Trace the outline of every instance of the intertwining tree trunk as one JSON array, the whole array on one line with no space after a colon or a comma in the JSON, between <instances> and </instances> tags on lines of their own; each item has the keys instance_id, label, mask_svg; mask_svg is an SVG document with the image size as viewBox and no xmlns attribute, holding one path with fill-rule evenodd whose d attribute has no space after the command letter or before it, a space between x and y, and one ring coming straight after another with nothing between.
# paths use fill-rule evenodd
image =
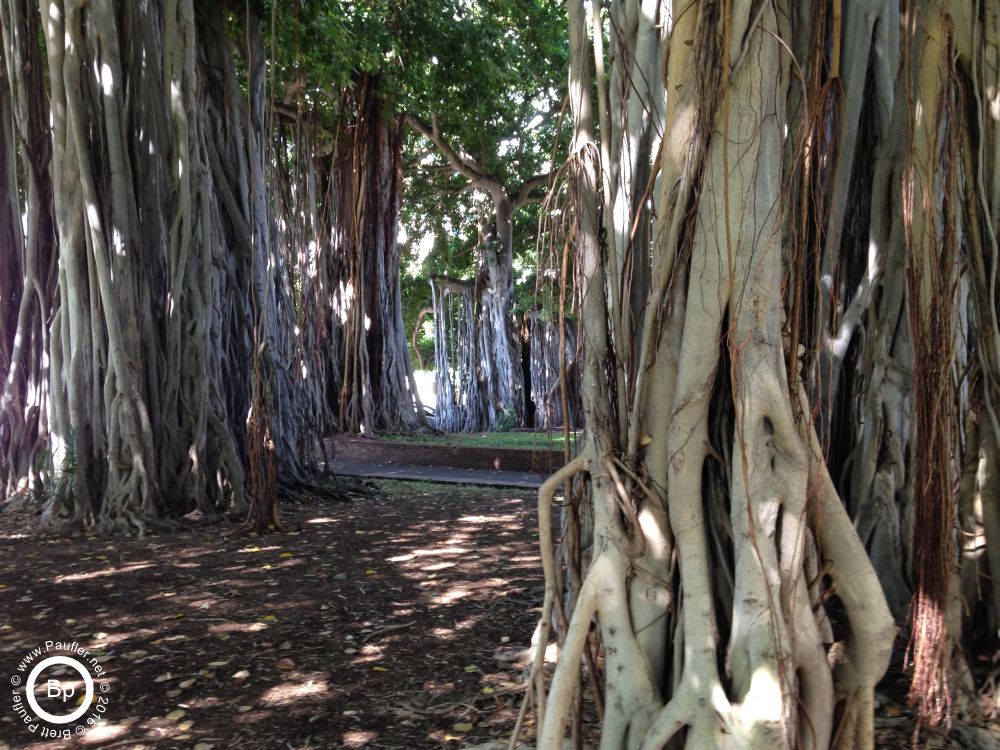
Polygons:
<instances>
[{"instance_id":1,"label":"intertwining tree trunk","mask_svg":"<svg viewBox=\"0 0 1000 750\"><path fill-rule=\"evenodd\" d=\"M575 321L563 318L560 322L551 320L539 312L529 312L524 315L524 339L529 351L530 381L530 396L536 407L532 427L543 429L567 427L571 429L575 428L579 415L579 388L578 353Z\"/></svg>"},{"instance_id":2,"label":"intertwining tree trunk","mask_svg":"<svg viewBox=\"0 0 1000 750\"><path fill-rule=\"evenodd\" d=\"M142 346L157 347L151 333L154 313L150 299L152 279L173 289L176 276L165 272L165 252L152 255L140 231L134 177L148 177L129 163L130 149L123 58L132 43L160 52L159 43L143 35L144 28L121 28L111 3L97 1L85 11L75 3L44 3L52 104L53 176L60 251L60 330L53 363L63 362L65 391L55 394L53 429L56 461L65 453L67 440L73 442L76 462L73 492L76 517L100 516L104 527L140 532L162 512L144 363L151 368L151 382L158 382L159 359L142 351ZM171 249L186 254L189 237L180 233L191 228L189 184L172 221L159 217L158 227L172 226ZM161 173L148 175L156 190L176 172L165 165ZM190 156L180 145L174 157L183 165ZM158 66L141 82L159 84ZM160 111L150 115L162 123L168 119L160 98ZM171 81L185 90L181 69ZM163 142L154 144L154 153L163 154ZM145 139L155 138L155 131L142 131ZM179 316L177 307L165 313ZM80 75L94 69L97 75Z\"/></svg>"},{"instance_id":3,"label":"intertwining tree trunk","mask_svg":"<svg viewBox=\"0 0 1000 750\"><path fill-rule=\"evenodd\" d=\"M0 247L7 249L0 263L0 374L4 377L0 399L0 478L5 496L21 489L39 493L51 479L54 469L51 461L37 461L44 449L50 416L49 319L55 298L57 249L49 168L52 150L48 126L48 103L43 80L42 51L36 40L40 37L39 16L26 0L8 0L0 5L0 31L4 40L0 68L0 129Z\"/></svg>"},{"instance_id":4,"label":"intertwining tree trunk","mask_svg":"<svg viewBox=\"0 0 1000 750\"><path fill-rule=\"evenodd\" d=\"M602 141L627 110L609 105L604 86L602 4L592 4L602 144L592 137L589 63L582 3L570 0L571 94L576 130L570 161L583 329L586 443L581 456L548 481L539 495L547 595L538 631L533 685L542 747L557 747L569 721L577 738L583 697L604 709L602 747L657 747L669 741L691 747L871 747L873 687L887 666L897 625L908 633L912 702L922 723L941 724L976 708L968 648L993 654L997 641L997 548L997 264L997 84L1000 8L994 2L700 3L617 3L611 9L612 34L629 18L665 19L670 29L662 85L666 92L664 137L623 168L651 167L657 187L627 217L636 238L648 222L652 238L648 268L625 271L607 220L621 221L610 200L623 158ZM553 626L563 649L546 698L542 649ZM553 547L550 516L553 493L570 482L559 549ZM630 318L640 338L636 346L622 347Z\"/></svg>"},{"instance_id":5,"label":"intertwining tree trunk","mask_svg":"<svg viewBox=\"0 0 1000 750\"><path fill-rule=\"evenodd\" d=\"M330 217L319 221L314 174L300 172L305 198L279 221L280 204L267 189L268 176L291 181L273 154L261 22L252 12L239 20L245 37L246 87L242 86L224 8L174 0L142 10L101 0L88 4L45 2L36 10L20 0L2 3L4 111L0 159L0 232L10 248L0 272L0 349L4 389L0 417L4 495L28 489L45 498L48 511L103 530L140 534L165 516L245 510L244 472L249 465L266 506L273 507L277 482L296 482L315 465L318 446L334 426L330 380L339 383L337 358L324 359L315 342L341 339L315 327L311 312L323 313L323 323L339 328L331 277L330 255L302 253L320 232L332 234ZM294 149L302 164L313 164L313 142L302 136ZM273 509L253 516L275 520ZM300 208L309 216L287 222Z\"/></svg>"},{"instance_id":6,"label":"intertwining tree trunk","mask_svg":"<svg viewBox=\"0 0 1000 750\"><path fill-rule=\"evenodd\" d=\"M536 640L534 699L539 711L539 747L558 748L582 697L581 665L597 663L589 630L595 618L604 658L602 747L659 748L672 739L688 747L871 747L874 687L889 663L895 629L878 580L830 476L823 447L814 427L797 343L790 348L806 304L796 301L809 257L799 249L806 238L785 228L802 210L821 244L829 215L824 204L790 198L789 177L811 184L829 176L798 171L819 164L815 149L832 146L824 130L837 126L807 71L818 67L822 84L839 70L840 16L811 5L701 3L673 9L668 3L617 3L610 27L619 29L622 15L669 31L669 50L659 86L667 92L662 144L615 156L605 140L624 109L610 106L597 70L602 142L598 147L592 132L590 56L583 3L570 0L570 98L576 128L569 166L574 196L582 325L586 443L579 457L544 485L538 497L547 594ZM635 257L632 270L611 242L627 242L620 231L603 247L599 208L622 224L613 208L613 175L650 168L658 184L624 216L630 233L649 225L650 258ZM552 495L564 481L572 484L565 496L584 499L587 506L568 509L559 556L553 546L550 521ZM553 622L563 649L547 695L541 656ZM603 66L601 7L594 3L594 51ZM634 49L612 62L629 78L626 65L642 56ZM789 49L801 50L793 77ZM836 613L828 616L823 601L837 599ZM635 346L623 347L630 330L638 332ZM580 476L588 480L586 494L576 487Z\"/></svg>"},{"instance_id":7,"label":"intertwining tree trunk","mask_svg":"<svg viewBox=\"0 0 1000 750\"><path fill-rule=\"evenodd\" d=\"M0 268L0 360L4 385L0 411L0 462L5 496L27 489L46 499L48 510L78 523L124 533L141 533L167 516L246 511L248 472L252 528L276 527L278 487L294 488L319 466L327 437L338 428L411 429L421 420L402 329L396 233L399 205L401 120L385 117L376 81L366 77L345 96L344 134L324 132L300 93L290 109L269 90L262 19L249 7L234 20L222 4L172 0L147 8L101 0L86 4L54 0L30 9L25 0L4 0L1 7L5 43L0 151L0 237L11 249Z\"/></svg>"},{"instance_id":8,"label":"intertwining tree trunk","mask_svg":"<svg viewBox=\"0 0 1000 750\"><path fill-rule=\"evenodd\" d=\"M436 395L435 424L438 429L448 432L468 432L480 430L486 422L487 406L484 402L484 390L479 376L481 356L480 339L477 335L478 308L475 282L442 277L433 277L431 283L435 328L434 340L435 352L435 391Z\"/></svg>"}]
</instances>

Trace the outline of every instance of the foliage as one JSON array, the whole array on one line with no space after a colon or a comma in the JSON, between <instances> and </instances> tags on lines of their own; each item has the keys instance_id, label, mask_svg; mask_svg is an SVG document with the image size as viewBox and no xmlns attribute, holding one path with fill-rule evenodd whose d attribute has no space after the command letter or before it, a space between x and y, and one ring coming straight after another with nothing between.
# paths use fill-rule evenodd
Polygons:
<instances>
[{"instance_id":1,"label":"foliage","mask_svg":"<svg viewBox=\"0 0 1000 750\"><path fill-rule=\"evenodd\" d=\"M272 2L262 6L262 15L272 21L269 54L271 96L285 108L311 112L322 126L315 138L330 141L339 121L354 117L342 94L363 73L379 74L383 81L381 91L392 110L436 119L447 136L475 158L484 171L497 176L506 184L516 184L546 169L555 145L559 105L563 95L567 51L564 4L556 0L447 0L431 3L409 0L350 3L335 0L301 0L290 5ZM404 196L401 220L407 239L402 245L403 327L409 338L419 311L430 304L428 279L437 273L471 280L478 265L475 248L493 212L486 197L463 189L466 180L456 175L422 137L409 132L404 147ZM515 275L514 313L533 307L536 207L529 206L514 217L514 256L521 271Z\"/></svg>"},{"instance_id":2,"label":"foliage","mask_svg":"<svg viewBox=\"0 0 1000 750\"><path fill-rule=\"evenodd\" d=\"M498 423L497 431L501 433L505 433L517 426L517 416L513 409L505 407Z\"/></svg>"}]
</instances>

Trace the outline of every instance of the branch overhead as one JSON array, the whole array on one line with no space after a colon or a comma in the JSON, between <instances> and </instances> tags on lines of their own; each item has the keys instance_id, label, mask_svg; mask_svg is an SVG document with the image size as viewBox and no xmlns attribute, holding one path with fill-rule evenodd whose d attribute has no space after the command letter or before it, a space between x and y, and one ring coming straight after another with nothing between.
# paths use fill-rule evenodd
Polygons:
<instances>
[{"instance_id":1,"label":"branch overhead","mask_svg":"<svg viewBox=\"0 0 1000 750\"><path fill-rule=\"evenodd\" d=\"M542 196L532 196L533 192L540 188L547 188L551 178L551 174L547 172L546 173L535 175L524 181L516 191L513 201L513 206L514 210L530 203L541 201Z\"/></svg>"},{"instance_id":2,"label":"branch overhead","mask_svg":"<svg viewBox=\"0 0 1000 750\"><path fill-rule=\"evenodd\" d=\"M429 125L410 113L404 117L408 125L431 141L441 152L455 170L467 178L473 185L489 192L501 191L506 192L500 180L496 177L481 170L471 157L459 153L441 134L438 127L436 117L433 117Z\"/></svg>"}]
</instances>

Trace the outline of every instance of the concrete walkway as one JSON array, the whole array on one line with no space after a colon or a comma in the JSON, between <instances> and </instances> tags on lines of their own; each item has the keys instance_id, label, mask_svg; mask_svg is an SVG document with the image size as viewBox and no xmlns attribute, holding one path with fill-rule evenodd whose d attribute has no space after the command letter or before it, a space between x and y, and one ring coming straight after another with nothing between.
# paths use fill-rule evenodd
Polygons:
<instances>
[{"instance_id":1,"label":"concrete walkway","mask_svg":"<svg viewBox=\"0 0 1000 750\"><path fill-rule=\"evenodd\" d=\"M439 483L505 487L524 489L537 489L546 478L544 474L526 472L409 465L392 463L375 463L352 460L336 459L330 462L329 466L331 473L347 476L434 482Z\"/></svg>"}]
</instances>

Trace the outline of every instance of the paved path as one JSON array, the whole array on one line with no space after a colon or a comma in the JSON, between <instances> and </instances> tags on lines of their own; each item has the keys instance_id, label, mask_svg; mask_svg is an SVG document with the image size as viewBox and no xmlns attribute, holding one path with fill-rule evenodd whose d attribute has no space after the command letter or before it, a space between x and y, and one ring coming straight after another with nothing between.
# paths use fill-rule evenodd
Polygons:
<instances>
[{"instance_id":1,"label":"paved path","mask_svg":"<svg viewBox=\"0 0 1000 750\"><path fill-rule=\"evenodd\" d=\"M442 483L537 489L547 476L538 473L492 470L484 470L443 467L421 466L390 463L374 463L352 460L336 459L330 462L329 467L332 473L347 476L423 481Z\"/></svg>"}]
</instances>

